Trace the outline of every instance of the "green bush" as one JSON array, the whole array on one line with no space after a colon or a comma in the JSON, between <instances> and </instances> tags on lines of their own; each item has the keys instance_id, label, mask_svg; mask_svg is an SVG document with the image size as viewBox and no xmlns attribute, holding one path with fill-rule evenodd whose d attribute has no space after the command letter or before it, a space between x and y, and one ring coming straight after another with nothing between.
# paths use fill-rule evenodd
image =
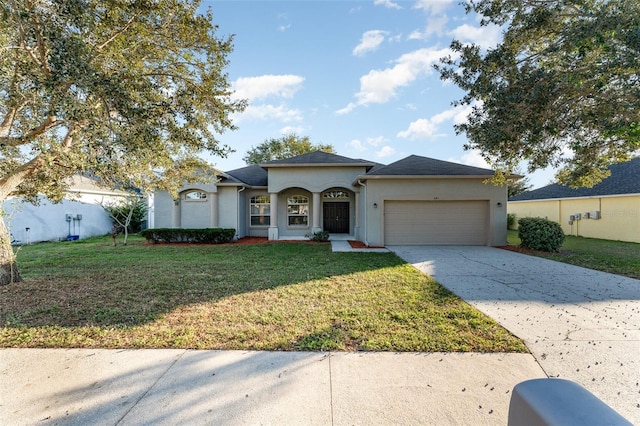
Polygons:
<instances>
[{"instance_id":1,"label":"green bush","mask_svg":"<svg viewBox=\"0 0 640 426\"><path fill-rule=\"evenodd\" d=\"M510 214L507 214L507 228L510 229L514 229L514 228L516 221L516 214L512 213L508 213Z\"/></svg>"},{"instance_id":2,"label":"green bush","mask_svg":"<svg viewBox=\"0 0 640 426\"><path fill-rule=\"evenodd\" d=\"M109 214L115 227L114 229L119 233L124 231L124 226L128 224L128 232L133 233L140 232L146 219L148 210L146 203L142 198L134 197L115 203L107 203L102 206Z\"/></svg>"},{"instance_id":3,"label":"green bush","mask_svg":"<svg viewBox=\"0 0 640 426\"><path fill-rule=\"evenodd\" d=\"M556 222L541 218L526 218L518 219L519 230L518 228L518 235L521 241L521 246L530 249L551 252L558 252L565 239L565 236L560 225Z\"/></svg>"},{"instance_id":4,"label":"green bush","mask_svg":"<svg viewBox=\"0 0 640 426\"><path fill-rule=\"evenodd\" d=\"M330 236L328 231L319 231L312 234L307 234L306 237L313 241L320 242L324 242L329 241Z\"/></svg>"},{"instance_id":5,"label":"green bush","mask_svg":"<svg viewBox=\"0 0 640 426\"><path fill-rule=\"evenodd\" d=\"M165 228L158 228L154 229L145 229L139 233L149 242L156 243L164 242L165 243L183 243L206 244L217 244L228 243L233 241L236 233L235 229L210 228L198 229Z\"/></svg>"}]
</instances>

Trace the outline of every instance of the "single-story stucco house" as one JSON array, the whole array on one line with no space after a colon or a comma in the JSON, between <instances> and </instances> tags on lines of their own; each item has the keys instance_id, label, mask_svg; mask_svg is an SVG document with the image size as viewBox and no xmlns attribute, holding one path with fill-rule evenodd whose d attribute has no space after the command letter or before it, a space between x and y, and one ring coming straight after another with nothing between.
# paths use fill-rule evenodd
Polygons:
<instances>
[{"instance_id":1,"label":"single-story stucco house","mask_svg":"<svg viewBox=\"0 0 640 426\"><path fill-rule=\"evenodd\" d=\"M181 189L178 200L174 200L167 191L155 192L150 204L149 228L196 228L219 227L236 229L238 238L249 236L267 237L271 240L301 239L318 231L326 231L334 238L357 240L371 246L408 244L415 245L506 245L506 188L482 183L493 175L493 170L474 167L412 155L389 165L317 151L283 160L278 160L225 172L218 172L212 183L186 186Z\"/></svg>"},{"instance_id":2,"label":"single-story stucco house","mask_svg":"<svg viewBox=\"0 0 640 426\"><path fill-rule=\"evenodd\" d=\"M624 241L640 243L640 156L627 162L615 164L610 167L611 175L600 183L591 188L573 188L557 184L553 184L534 190L523 193L509 199L508 212L516 215L516 220L523 217L542 217L560 223L565 234L593 238Z\"/></svg>"},{"instance_id":3,"label":"single-story stucco house","mask_svg":"<svg viewBox=\"0 0 640 426\"><path fill-rule=\"evenodd\" d=\"M65 197L61 202L55 203L42 196L37 205L26 202L21 197L13 197L2 203L4 225L9 229L14 244L24 244L45 241L57 241L71 239L81 239L93 236L105 235L110 232L113 222L109 215L100 204L121 201L126 194L121 191L113 190L98 185L95 180L77 174L68 180L69 188L66 192Z\"/></svg>"}]
</instances>

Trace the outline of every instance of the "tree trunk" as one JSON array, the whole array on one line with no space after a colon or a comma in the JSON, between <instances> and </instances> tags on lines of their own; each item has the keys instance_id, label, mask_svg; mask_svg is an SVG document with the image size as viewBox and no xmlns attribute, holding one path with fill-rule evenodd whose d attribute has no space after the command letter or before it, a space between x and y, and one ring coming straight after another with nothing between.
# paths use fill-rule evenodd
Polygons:
<instances>
[{"instance_id":1,"label":"tree trunk","mask_svg":"<svg viewBox=\"0 0 640 426\"><path fill-rule=\"evenodd\" d=\"M7 285L16 282L20 282L21 278L16 263L16 257L14 253L9 234L2 217L0 217L0 286Z\"/></svg>"}]
</instances>

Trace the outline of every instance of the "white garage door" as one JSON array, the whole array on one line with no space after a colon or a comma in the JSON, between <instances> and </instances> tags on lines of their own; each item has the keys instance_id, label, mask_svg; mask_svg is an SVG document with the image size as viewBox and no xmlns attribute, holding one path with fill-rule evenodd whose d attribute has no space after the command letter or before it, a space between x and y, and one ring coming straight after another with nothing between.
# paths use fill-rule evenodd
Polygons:
<instances>
[{"instance_id":1,"label":"white garage door","mask_svg":"<svg viewBox=\"0 0 640 426\"><path fill-rule=\"evenodd\" d=\"M385 245L487 245L488 218L488 201L386 201L384 205L384 227Z\"/></svg>"}]
</instances>

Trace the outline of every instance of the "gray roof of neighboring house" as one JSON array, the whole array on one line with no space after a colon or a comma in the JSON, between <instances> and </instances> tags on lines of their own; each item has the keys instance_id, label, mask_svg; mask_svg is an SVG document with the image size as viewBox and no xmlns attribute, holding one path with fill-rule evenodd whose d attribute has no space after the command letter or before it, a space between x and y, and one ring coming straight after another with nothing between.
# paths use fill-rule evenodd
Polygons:
<instances>
[{"instance_id":1,"label":"gray roof of neighboring house","mask_svg":"<svg viewBox=\"0 0 640 426\"><path fill-rule=\"evenodd\" d=\"M493 170L464 165L430 158L414 155L405 158L383 167L378 167L368 172L366 176L402 176L404 175L417 176L485 176L489 177L495 175Z\"/></svg>"},{"instance_id":2,"label":"gray roof of neighboring house","mask_svg":"<svg viewBox=\"0 0 640 426\"><path fill-rule=\"evenodd\" d=\"M573 188L558 184L552 184L541 188L526 192L510 198L509 201L522 201L548 199L568 198L598 196L603 196L625 194L640 194L640 156L627 162L615 164L610 167L611 176L605 179L600 183L591 188Z\"/></svg>"},{"instance_id":3,"label":"gray roof of neighboring house","mask_svg":"<svg viewBox=\"0 0 640 426\"><path fill-rule=\"evenodd\" d=\"M261 164L262 167L281 166L292 165L292 166L305 164L322 165L361 165L367 167L373 167L378 163L360 159L354 159L321 151L316 151L314 152L308 153L281 160L274 160Z\"/></svg>"},{"instance_id":4,"label":"gray roof of neighboring house","mask_svg":"<svg viewBox=\"0 0 640 426\"><path fill-rule=\"evenodd\" d=\"M268 184L267 180L268 174L265 169L258 165L253 165L225 172L225 174L233 178L227 180L227 182L242 183L252 186L267 186ZM225 178L223 178L221 182L225 183Z\"/></svg>"}]
</instances>

